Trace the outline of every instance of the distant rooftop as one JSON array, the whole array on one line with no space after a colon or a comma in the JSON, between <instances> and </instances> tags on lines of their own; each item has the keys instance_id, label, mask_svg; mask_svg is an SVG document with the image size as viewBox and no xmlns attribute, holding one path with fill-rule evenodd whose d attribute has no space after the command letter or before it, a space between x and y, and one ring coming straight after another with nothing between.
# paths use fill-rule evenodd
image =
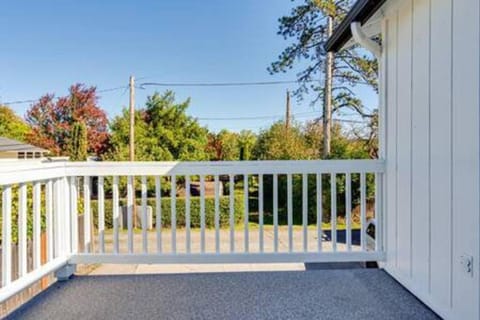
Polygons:
<instances>
[{"instance_id":1,"label":"distant rooftop","mask_svg":"<svg viewBox=\"0 0 480 320\"><path fill-rule=\"evenodd\" d=\"M48 150L35 146L15 140L4 137L0 137L0 152L40 152L45 153L43 152L48 152Z\"/></svg>"}]
</instances>

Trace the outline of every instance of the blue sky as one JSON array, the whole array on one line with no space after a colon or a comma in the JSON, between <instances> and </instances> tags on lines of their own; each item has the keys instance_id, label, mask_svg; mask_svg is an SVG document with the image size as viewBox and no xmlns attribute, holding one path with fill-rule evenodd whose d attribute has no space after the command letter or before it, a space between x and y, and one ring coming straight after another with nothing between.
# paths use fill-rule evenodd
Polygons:
<instances>
[{"instance_id":1,"label":"blue sky","mask_svg":"<svg viewBox=\"0 0 480 320\"><path fill-rule=\"evenodd\" d=\"M288 13L295 3L288 0L253 0L231 1L222 0L102 1L59 1L9 1L0 2L0 44L0 102L35 99L46 93L65 94L71 84L78 82L97 86L99 90L126 85L131 73L138 78L137 83L146 82L235 82L295 80L295 70L286 74L271 76L266 69L288 43L276 34L279 17ZM178 100L193 99L188 113L198 118L247 117L275 116L284 114L286 89L295 89L294 84L263 87L201 88L173 88ZM257 130L268 126L274 119L259 119L244 121L225 120L221 121L200 120L212 130L226 128L236 131L243 129ZM101 94L100 104L112 119L128 102L128 93L120 90ZM316 117L314 111L320 114L321 104L313 107L307 102L298 103L293 99L292 113L301 113L298 121ZM137 90L137 105L142 107L147 96L154 92L155 88L150 87L145 90ZM360 93L367 105L376 104L376 96L362 89ZM17 113L23 116L29 104L11 105Z\"/></svg>"}]
</instances>

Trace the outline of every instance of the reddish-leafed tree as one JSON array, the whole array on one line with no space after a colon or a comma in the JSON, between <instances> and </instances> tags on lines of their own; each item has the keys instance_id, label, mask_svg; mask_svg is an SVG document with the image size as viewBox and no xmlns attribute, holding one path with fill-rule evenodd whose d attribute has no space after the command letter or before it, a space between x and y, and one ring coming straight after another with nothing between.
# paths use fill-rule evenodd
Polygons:
<instances>
[{"instance_id":1,"label":"reddish-leafed tree","mask_svg":"<svg viewBox=\"0 0 480 320\"><path fill-rule=\"evenodd\" d=\"M207 139L206 152L209 156L209 160L216 161L218 161L222 159L222 142L218 135L214 133L209 133Z\"/></svg>"},{"instance_id":2,"label":"reddish-leafed tree","mask_svg":"<svg viewBox=\"0 0 480 320\"><path fill-rule=\"evenodd\" d=\"M82 84L74 84L69 89L69 95L57 98L53 94L48 94L40 98L39 101L31 106L26 115L26 120L32 128L32 132L28 134L27 139L30 143L50 150L54 155L63 156L68 155L68 146L72 137L72 130L74 122L81 122L85 123L87 129L88 149L88 153L99 155L108 148L109 137L108 130L108 120L106 114L98 105L98 98L95 87L88 87Z\"/></svg>"}]
</instances>

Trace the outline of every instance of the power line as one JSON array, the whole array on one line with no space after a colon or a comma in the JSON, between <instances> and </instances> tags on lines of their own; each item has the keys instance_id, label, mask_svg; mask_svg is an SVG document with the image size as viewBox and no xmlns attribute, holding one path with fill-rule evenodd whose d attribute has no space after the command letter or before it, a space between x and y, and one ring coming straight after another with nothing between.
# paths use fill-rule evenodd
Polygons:
<instances>
[{"instance_id":1,"label":"power line","mask_svg":"<svg viewBox=\"0 0 480 320\"><path fill-rule=\"evenodd\" d=\"M110 92L113 91L117 91L122 89L124 90L130 87L127 84L126 86L122 86L105 89L95 91L98 93Z\"/></svg>"},{"instance_id":2,"label":"power line","mask_svg":"<svg viewBox=\"0 0 480 320\"><path fill-rule=\"evenodd\" d=\"M215 117L199 118L196 119L200 120L213 121L220 120L218 121L235 120L247 120L268 119L284 118L284 115L260 115L262 116L257 116L227 117ZM316 114L316 112L302 112L304 113L300 113L292 114L292 116L311 115Z\"/></svg>"},{"instance_id":3,"label":"power line","mask_svg":"<svg viewBox=\"0 0 480 320\"><path fill-rule=\"evenodd\" d=\"M16 101L0 102L1 105L11 105L20 104L33 103L37 102L42 98L38 98L38 99L16 100ZM96 90L96 93L102 93L116 91L128 88L130 86L117 86L119 87L105 88L107 89ZM55 97L54 100L58 100L59 98L60 97Z\"/></svg>"},{"instance_id":4,"label":"power line","mask_svg":"<svg viewBox=\"0 0 480 320\"><path fill-rule=\"evenodd\" d=\"M171 82L173 83L167 82L147 82L139 84L139 88L143 88L147 86L174 87L223 87L246 86L263 86L272 85L291 84L303 82L314 82L314 80L301 81L295 80L287 80L283 81L266 81L244 82L193 82L177 83Z\"/></svg>"},{"instance_id":5,"label":"power line","mask_svg":"<svg viewBox=\"0 0 480 320\"><path fill-rule=\"evenodd\" d=\"M21 100L6 102L0 102L0 104L5 105L11 105L18 104L31 103L39 101L39 99L35 99L33 100Z\"/></svg>"},{"instance_id":6,"label":"power line","mask_svg":"<svg viewBox=\"0 0 480 320\"><path fill-rule=\"evenodd\" d=\"M297 84L303 82L315 82L315 80L307 80L303 81L293 80L281 80L279 81L265 81L243 82L201 82L197 83L193 82L178 83L172 82L147 82L139 84L137 88L141 89L145 89L146 86L169 87L224 87L247 86L265 86L270 85L293 84ZM41 99L26 99L24 100L19 100L3 102L0 102L3 105L13 105L18 104L35 103ZM127 85L123 86L120 86L98 90L95 92L102 93L115 91L128 89L130 87Z\"/></svg>"},{"instance_id":7,"label":"power line","mask_svg":"<svg viewBox=\"0 0 480 320\"><path fill-rule=\"evenodd\" d=\"M284 115L262 115L258 116L253 116L231 117L200 117L195 119L202 121L239 121L254 120L277 119L281 119L285 117ZM370 122L366 121L349 119L333 118L332 121L337 122L345 123L362 124L366 124ZM304 112L300 113L297 113L290 115L299 118L309 117L317 114L317 112Z\"/></svg>"}]
</instances>

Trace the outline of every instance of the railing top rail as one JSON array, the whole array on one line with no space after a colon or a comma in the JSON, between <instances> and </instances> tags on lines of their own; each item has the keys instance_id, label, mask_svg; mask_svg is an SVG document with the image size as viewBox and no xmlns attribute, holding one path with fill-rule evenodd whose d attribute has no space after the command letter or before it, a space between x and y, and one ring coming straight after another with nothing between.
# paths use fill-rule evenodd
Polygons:
<instances>
[{"instance_id":1,"label":"railing top rail","mask_svg":"<svg viewBox=\"0 0 480 320\"><path fill-rule=\"evenodd\" d=\"M267 161L260 160L256 161L187 161L161 162L34 162L21 163L22 161L6 163L1 163L0 170L0 185L43 180L68 176L135 176L146 175L150 176L161 175L209 175L250 174L301 174L328 173L332 172L339 173L367 173L371 172L380 173L384 172L384 161L380 160L285 160Z\"/></svg>"},{"instance_id":2,"label":"railing top rail","mask_svg":"<svg viewBox=\"0 0 480 320\"><path fill-rule=\"evenodd\" d=\"M34 181L38 181L63 177L65 176L66 161L61 162L29 161L20 160L16 162L0 162L0 185L6 185L10 184Z\"/></svg>"},{"instance_id":3,"label":"railing top rail","mask_svg":"<svg viewBox=\"0 0 480 320\"><path fill-rule=\"evenodd\" d=\"M123 175L127 176L138 175L217 175L240 174L288 174L341 172L384 172L384 166L383 161L377 160L296 160L292 161L228 161L206 162L93 162L71 163L67 163L67 175L71 176L82 175L91 175L108 176Z\"/></svg>"}]
</instances>

